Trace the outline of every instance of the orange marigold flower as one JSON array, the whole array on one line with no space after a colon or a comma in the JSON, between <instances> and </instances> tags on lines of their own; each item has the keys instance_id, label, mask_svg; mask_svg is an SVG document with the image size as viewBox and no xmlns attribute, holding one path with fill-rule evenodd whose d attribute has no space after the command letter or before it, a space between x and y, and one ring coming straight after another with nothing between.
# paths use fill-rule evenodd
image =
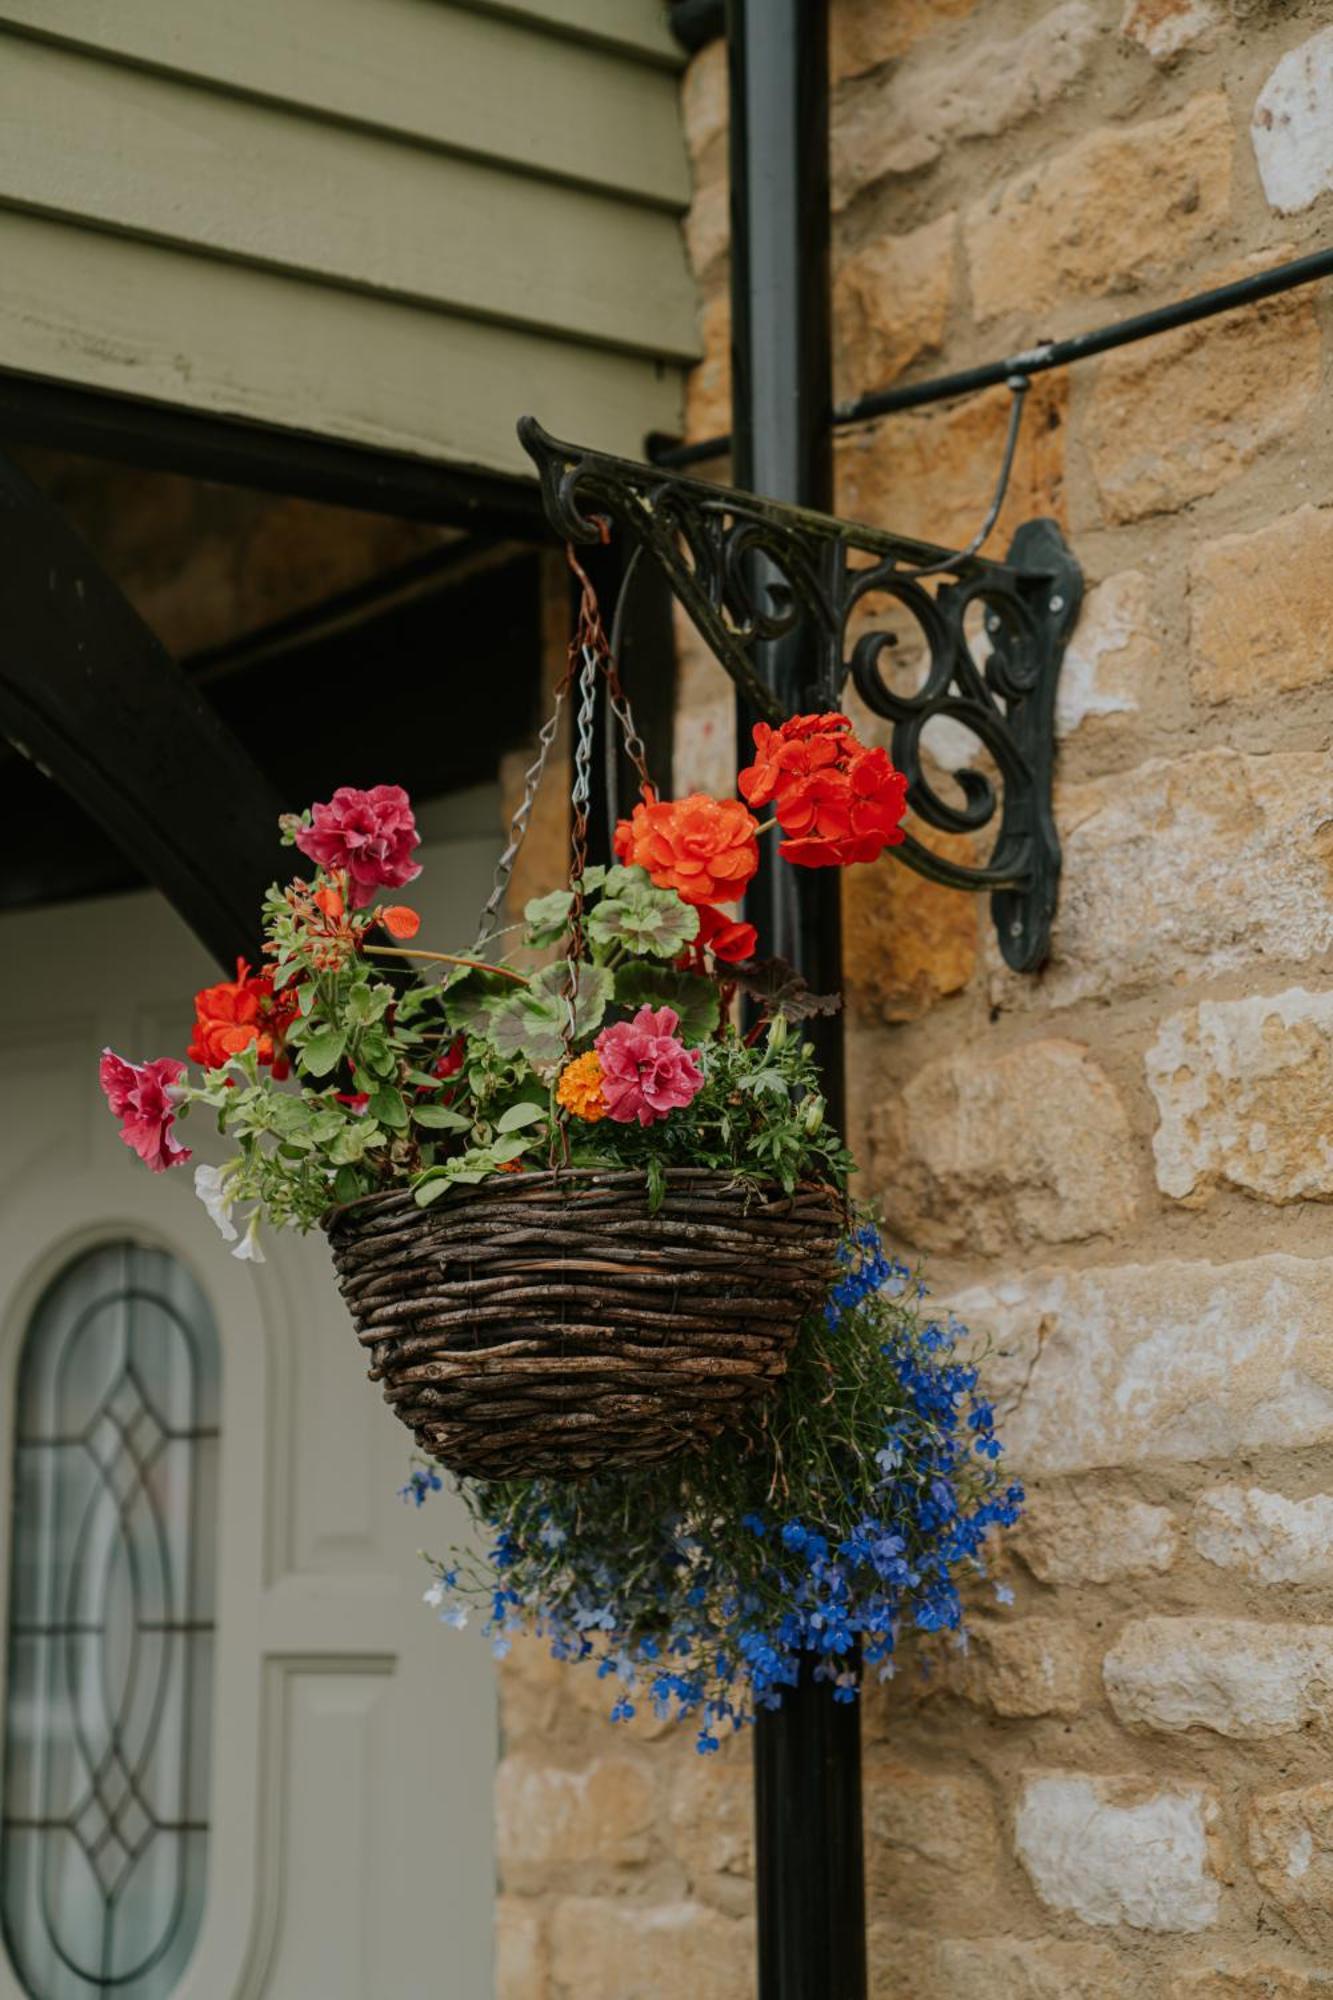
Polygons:
<instances>
[{"instance_id":1,"label":"orange marigold flower","mask_svg":"<svg viewBox=\"0 0 1333 2000\"><path fill-rule=\"evenodd\" d=\"M589 1123L598 1122L607 1115L607 1107L602 1091L603 1072L600 1058L595 1050L591 1050L574 1059L562 1072L557 1084L556 1096L559 1104L573 1115Z\"/></svg>"},{"instance_id":2,"label":"orange marigold flower","mask_svg":"<svg viewBox=\"0 0 1333 2000\"><path fill-rule=\"evenodd\" d=\"M684 902L694 905L736 901L758 869L757 822L739 800L719 800L703 793L694 793L679 801L647 801L636 806L631 820L619 822L615 838L616 853L624 863L644 867L657 887L674 889Z\"/></svg>"}]
</instances>

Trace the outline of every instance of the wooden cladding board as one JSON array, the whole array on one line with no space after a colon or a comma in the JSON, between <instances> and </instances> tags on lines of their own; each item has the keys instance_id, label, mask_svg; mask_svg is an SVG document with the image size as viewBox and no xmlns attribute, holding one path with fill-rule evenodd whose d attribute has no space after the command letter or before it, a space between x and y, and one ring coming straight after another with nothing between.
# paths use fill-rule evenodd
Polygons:
<instances>
[{"instance_id":1,"label":"wooden cladding board","mask_svg":"<svg viewBox=\"0 0 1333 2000\"><path fill-rule=\"evenodd\" d=\"M671 429L680 419L676 372L644 358L332 288L0 208L0 366L42 377L441 460L515 473L532 471L513 434L517 415L532 408L554 432L637 455L646 429Z\"/></svg>"},{"instance_id":2,"label":"wooden cladding board","mask_svg":"<svg viewBox=\"0 0 1333 2000\"><path fill-rule=\"evenodd\" d=\"M224 8L188 8L158 0L0 0L0 368L505 471L529 469L512 436L517 414L532 407L552 429L638 455L645 431L677 424L680 372L696 351L695 303L679 227L687 190L675 71L649 0L585 0L566 8L443 5L443 0L230 0Z\"/></svg>"}]
</instances>

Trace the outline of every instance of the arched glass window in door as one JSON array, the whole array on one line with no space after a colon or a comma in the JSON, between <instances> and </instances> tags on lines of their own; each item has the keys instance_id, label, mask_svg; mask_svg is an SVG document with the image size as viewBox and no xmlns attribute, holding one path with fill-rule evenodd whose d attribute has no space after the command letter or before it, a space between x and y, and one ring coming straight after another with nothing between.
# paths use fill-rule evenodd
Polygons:
<instances>
[{"instance_id":1,"label":"arched glass window in door","mask_svg":"<svg viewBox=\"0 0 1333 2000\"><path fill-rule=\"evenodd\" d=\"M182 1264L163 1252L116 1242L79 1257L51 1284L32 1318L21 1355L16 1396L0 1872L4 1938L16 1974L34 2000L164 2000L176 1988L193 1949L203 1915L208 1834L220 1369L217 1332L206 1300Z\"/></svg>"}]
</instances>

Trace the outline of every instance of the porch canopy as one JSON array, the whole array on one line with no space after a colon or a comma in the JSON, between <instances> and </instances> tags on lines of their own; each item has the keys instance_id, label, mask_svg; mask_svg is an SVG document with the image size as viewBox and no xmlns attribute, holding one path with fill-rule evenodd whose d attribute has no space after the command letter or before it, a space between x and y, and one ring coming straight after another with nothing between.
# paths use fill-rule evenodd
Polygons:
<instances>
[{"instance_id":1,"label":"porch canopy","mask_svg":"<svg viewBox=\"0 0 1333 2000\"><path fill-rule=\"evenodd\" d=\"M657 0L237 0L220 7L182 6L175 0L0 0L0 373L223 419L241 419L492 475L527 474L513 431L517 414L534 407L553 431L637 456L648 430L678 428L681 369L696 353L694 298L679 227L689 188L678 106L680 56Z\"/></svg>"}]
</instances>

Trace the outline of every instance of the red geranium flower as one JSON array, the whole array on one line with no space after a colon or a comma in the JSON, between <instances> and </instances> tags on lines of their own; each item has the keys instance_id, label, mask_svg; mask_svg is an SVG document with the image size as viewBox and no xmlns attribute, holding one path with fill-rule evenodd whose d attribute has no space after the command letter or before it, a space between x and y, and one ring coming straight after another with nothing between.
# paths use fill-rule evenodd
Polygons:
<instances>
[{"instance_id":1,"label":"red geranium flower","mask_svg":"<svg viewBox=\"0 0 1333 2000\"><path fill-rule=\"evenodd\" d=\"M271 974L252 975L247 961L238 958L236 978L201 990L195 996L194 1034L187 1051L190 1060L205 1068L219 1068L246 1047L255 1046L259 1063L272 1066L274 1076L280 1080L290 1072L282 1042L287 1028L297 1011L296 996L288 990L275 996Z\"/></svg>"},{"instance_id":2,"label":"red geranium flower","mask_svg":"<svg viewBox=\"0 0 1333 2000\"><path fill-rule=\"evenodd\" d=\"M756 761L739 775L739 789L753 805L774 801L776 816L785 837L778 848L781 856L794 864L808 867L845 866L873 860L887 847L905 839L900 823L906 809L907 782L882 748L868 748L857 740L845 715L792 717L776 731L762 723L755 726Z\"/></svg>"},{"instance_id":3,"label":"red geranium flower","mask_svg":"<svg viewBox=\"0 0 1333 2000\"><path fill-rule=\"evenodd\" d=\"M710 905L700 905L699 910L699 930L694 941L695 948L706 948L719 961L730 964L740 963L753 957L757 946L757 932L753 924L733 920L724 912Z\"/></svg>"}]
</instances>

